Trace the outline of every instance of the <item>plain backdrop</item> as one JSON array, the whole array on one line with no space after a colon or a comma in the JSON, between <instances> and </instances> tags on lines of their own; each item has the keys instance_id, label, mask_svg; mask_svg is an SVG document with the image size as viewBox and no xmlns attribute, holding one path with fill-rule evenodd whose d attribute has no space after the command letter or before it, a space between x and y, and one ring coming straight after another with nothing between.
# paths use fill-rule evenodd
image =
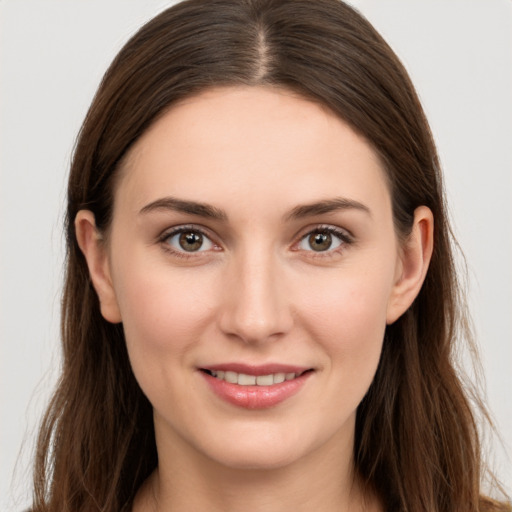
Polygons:
<instances>
[{"instance_id":1,"label":"plain backdrop","mask_svg":"<svg viewBox=\"0 0 512 512\"><path fill-rule=\"evenodd\" d=\"M20 511L29 504L30 488L29 474L36 427L59 370L59 309L63 254L62 224L66 176L75 137L103 72L120 47L141 24L172 2L159 0L0 0L0 383L0 511ZM512 448L512 132L512 0L352 0L392 45L409 70L426 110L438 145L446 177L446 188L455 230L468 262L470 282L468 292L486 376L488 401L504 443L490 446L489 455L510 494L512 487L512 463L505 453Z\"/></svg>"}]
</instances>

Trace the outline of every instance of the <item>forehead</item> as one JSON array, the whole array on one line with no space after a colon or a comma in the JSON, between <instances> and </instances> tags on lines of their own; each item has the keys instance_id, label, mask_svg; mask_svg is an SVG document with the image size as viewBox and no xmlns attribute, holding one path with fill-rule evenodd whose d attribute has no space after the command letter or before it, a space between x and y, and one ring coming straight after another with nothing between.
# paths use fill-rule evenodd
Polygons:
<instances>
[{"instance_id":1,"label":"forehead","mask_svg":"<svg viewBox=\"0 0 512 512\"><path fill-rule=\"evenodd\" d=\"M187 199L222 203L230 199L245 202L257 210L279 203L286 207L298 202L310 202L326 196L350 194L354 200L369 200L388 195L383 166L372 147L342 120L326 108L286 90L263 87L227 87L209 90L174 105L136 142L123 163L115 198L127 197L139 207L156 198L166 194Z\"/></svg>"}]
</instances>

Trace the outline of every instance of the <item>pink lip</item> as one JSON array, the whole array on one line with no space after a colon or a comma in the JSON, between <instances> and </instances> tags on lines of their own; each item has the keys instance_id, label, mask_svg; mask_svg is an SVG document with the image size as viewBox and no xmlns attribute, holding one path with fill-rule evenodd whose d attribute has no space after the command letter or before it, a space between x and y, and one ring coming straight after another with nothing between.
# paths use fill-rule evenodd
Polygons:
<instances>
[{"instance_id":1,"label":"pink lip","mask_svg":"<svg viewBox=\"0 0 512 512\"><path fill-rule=\"evenodd\" d=\"M216 395L230 404L247 409L264 409L276 406L299 392L307 380L313 373L304 368L295 367L286 365L273 365L251 366L236 364L224 364L206 368L209 370L218 371L222 370L258 376L274 373L295 373L300 375L294 379L269 386L260 386L256 385L246 386L230 383L215 377L203 371L199 372Z\"/></svg>"}]
</instances>

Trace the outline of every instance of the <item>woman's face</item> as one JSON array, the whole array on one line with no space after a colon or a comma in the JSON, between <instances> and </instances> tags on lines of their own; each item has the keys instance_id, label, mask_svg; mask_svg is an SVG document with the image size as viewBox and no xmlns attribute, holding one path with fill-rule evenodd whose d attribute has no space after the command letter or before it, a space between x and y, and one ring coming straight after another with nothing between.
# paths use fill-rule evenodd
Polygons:
<instances>
[{"instance_id":1,"label":"woman's face","mask_svg":"<svg viewBox=\"0 0 512 512\"><path fill-rule=\"evenodd\" d=\"M113 322L122 321L134 374L153 407L157 441L176 456L187 455L233 467L271 468L285 465L320 452L352 451L356 410L371 383L379 361L385 327L405 309L400 290L403 262L393 225L390 196L381 164L372 148L345 123L325 109L290 92L275 89L242 87L213 89L174 106L141 137L124 162L116 191L112 226L108 236L104 284L97 285L105 318Z\"/></svg>"}]
</instances>

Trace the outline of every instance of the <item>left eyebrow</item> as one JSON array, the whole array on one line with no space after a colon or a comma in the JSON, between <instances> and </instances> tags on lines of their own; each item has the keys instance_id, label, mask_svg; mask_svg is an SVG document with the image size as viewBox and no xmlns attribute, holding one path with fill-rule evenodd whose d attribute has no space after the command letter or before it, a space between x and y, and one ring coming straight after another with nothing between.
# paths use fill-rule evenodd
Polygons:
<instances>
[{"instance_id":1,"label":"left eyebrow","mask_svg":"<svg viewBox=\"0 0 512 512\"><path fill-rule=\"evenodd\" d=\"M367 206L357 201L345 198L337 197L336 198L328 199L313 203L304 205L300 205L294 208L284 216L285 221L300 219L307 217L329 213L341 210L349 210L353 209L361 211L371 216L371 211Z\"/></svg>"}]
</instances>

